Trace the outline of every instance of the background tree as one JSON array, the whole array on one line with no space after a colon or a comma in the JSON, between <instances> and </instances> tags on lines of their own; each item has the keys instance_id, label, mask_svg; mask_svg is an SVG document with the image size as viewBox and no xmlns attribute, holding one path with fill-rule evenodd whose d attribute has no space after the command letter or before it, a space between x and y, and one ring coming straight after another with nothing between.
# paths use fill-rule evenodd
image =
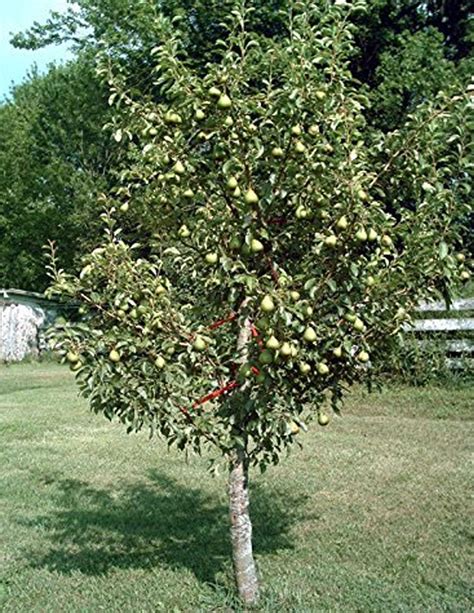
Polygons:
<instances>
[{"instance_id":1,"label":"background tree","mask_svg":"<svg viewBox=\"0 0 474 613\"><path fill-rule=\"evenodd\" d=\"M14 89L12 98L0 106L1 121L0 130L0 285L42 290L48 285L42 248L48 239L56 241L62 265L72 270L77 253L89 247L91 238L97 237L98 217L96 197L100 190L107 187L113 165L117 163L116 153L108 135L101 128L110 113L107 103L107 91L96 77L94 66L89 57L81 57L65 66L51 69L46 76L31 75L29 80Z\"/></svg>"},{"instance_id":2,"label":"background tree","mask_svg":"<svg viewBox=\"0 0 474 613\"><path fill-rule=\"evenodd\" d=\"M51 262L55 282L50 293L80 301L85 320L56 330L56 346L68 360L93 410L120 421L132 432L145 428L171 445L199 453L208 446L228 464L231 529L235 575L240 597L248 605L258 600L258 584L252 552L248 494L249 467L274 464L315 417L322 426L330 420L323 407L328 397L337 412L345 387L368 376L367 362L383 360L388 340L399 331L420 298L447 292L469 273L457 222L467 214L465 200L456 196L468 189L468 96L443 94L417 108L401 131L388 132L366 127L367 95L348 69L355 53L352 17L365 11L365 4L295 2L281 17L284 35L265 37L246 25L254 11L238 2L224 21L228 36L216 45L213 60L201 68L190 55L187 39L169 18L157 12L152 25L155 43L146 62L152 69L152 88L137 89L107 30L100 40L100 72L108 83L115 114L108 127L128 160L114 188L102 195L104 235L101 245L84 257L79 276L70 276Z\"/></svg>"}]
</instances>

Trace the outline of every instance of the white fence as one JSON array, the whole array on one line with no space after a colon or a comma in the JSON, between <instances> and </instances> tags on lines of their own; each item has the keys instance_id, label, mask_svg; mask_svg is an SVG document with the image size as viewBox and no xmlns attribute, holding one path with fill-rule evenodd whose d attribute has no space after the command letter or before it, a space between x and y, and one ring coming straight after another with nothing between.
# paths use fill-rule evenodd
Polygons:
<instances>
[{"instance_id":1,"label":"white fence","mask_svg":"<svg viewBox=\"0 0 474 613\"><path fill-rule=\"evenodd\" d=\"M422 303L418 308L419 318L414 320L411 325L406 327L406 331L416 333L417 337L421 346L428 346L436 337L436 341L442 343L450 368L467 368L474 371L474 316L463 316L470 311L474 313L474 298L456 299L449 309L444 302ZM438 314L442 313L443 317L429 316L429 313Z\"/></svg>"}]
</instances>

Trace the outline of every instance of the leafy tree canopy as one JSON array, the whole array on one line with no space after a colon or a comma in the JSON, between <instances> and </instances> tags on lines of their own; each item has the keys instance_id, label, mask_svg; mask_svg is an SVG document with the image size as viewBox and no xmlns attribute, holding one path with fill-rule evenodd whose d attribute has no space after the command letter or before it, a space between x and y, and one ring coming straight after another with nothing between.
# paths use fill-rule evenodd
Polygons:
<instances>
[{"instance_id":1,"label":"leafy tree canopy","mask_svg":"<svg viewBox=\"0 0 474 613\"><path fill-rule=\"evenodd\" d=\"M115 187L103 196L105 233L104 243L86 257L77 279L58 271L56 289L83 302L90 321L66 333L63 346L78 356L79 381L95 409L118 417L133 430L147 426L181 447L199 448L203 441L212 441L224 454L239 444L248 451L248 459L263 466L276 460L291 439L290 419L308 420L330 390L336 408L344 385L364 376L359 364L383 356L388 338L397 333L419 297L448 289L467 272L459 224L468 210L470 162L466 154L469 128L465 95L442 96L423 104L400 131L368 130L365 115L370 101L348 67L355 51L350 17L364 5L324 7L299 3L286 13L287 37L261 37L245 25L250 9L232 11L226 25L229 34L215 49L221 59L208 63L205 75L196 65L179 30L162 14L154 17L155 41L148 60L153 66L153 91L139 91L121 61L115 62L115 38L103 37L100 71L109 84L116 113L108 128L126 152L127 162ZM230 378L244 383L241 393L222 398L214 409L189 414L188 407ZM236 338L249 320L260 332L263 348L257 341L235 355ZM214 330L212 322L231 317L227 325Z\"/></svg>"},{"instance_id":2,"label":"leafy tree canopy","mask_svg":"<svg viewBox=\"0 0 474 613\"><path fill-rule=\"evenodd\" d=\"M127 0L79 0L63 13L53 13L46 24L34 24L29 31L15 36L13 41L16 46L34 49L45 45L68 41L79 53L77 61L42 78L32 74L30 82L16 88L11 99L0 107L0 113L7 118L3 123L0 145L0 209L0 269L3 284L39 289L46 285L40 247L49 239L56 240L60 264L71 271L84 244L97 241L97 210L92 196L109 184L108 177L121 167L115 157L113 140L101 129L110 117L107 88L95 75L96 63L106 44L109 60L126 75L128 88L160 101L161 93L154 83L154 65L151 52L160 34L156 29L157 15L163 14L173 21L173 31L179 34L183 50L201 76L207 72L206 63L220 61L218 41L228 37L225 20L233 6L233 1L173 0L134 2ZM365 111L366 130L371 126L387 131L402 129L405 121L418 104L434 99L439 91L455 91L464 87L473 71L472 52L473 31L469 0L440 1L400 0L373 0L365 11L351 15L354 50L350 58L351 71L365 86L370 105ZM253 0L247 4L253 9L247 18L247 29L260 39L284 40L288 36L287 11L291 4L288 0ZM463 224L470 227L473 218L466 217Z\"/></svg>"}]
</instances>

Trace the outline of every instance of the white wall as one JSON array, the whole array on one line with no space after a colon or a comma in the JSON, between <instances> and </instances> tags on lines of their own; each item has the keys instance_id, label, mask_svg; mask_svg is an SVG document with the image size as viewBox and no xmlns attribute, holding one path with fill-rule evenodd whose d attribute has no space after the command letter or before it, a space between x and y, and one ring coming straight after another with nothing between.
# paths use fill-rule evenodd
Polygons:
<instances>
[{"instance_id":1,"label":"white wall","mask_svg":"<svg viewBox=\"0 0 474 613\"><path fill-rule=\"evenodd\" d=\"M38 332L39 328L44 322L46 318L46 314L42 309L20 304L0 304L0 360L10 362L19 361L29 355L38 353Z\"/></svg>"}]
</instances>

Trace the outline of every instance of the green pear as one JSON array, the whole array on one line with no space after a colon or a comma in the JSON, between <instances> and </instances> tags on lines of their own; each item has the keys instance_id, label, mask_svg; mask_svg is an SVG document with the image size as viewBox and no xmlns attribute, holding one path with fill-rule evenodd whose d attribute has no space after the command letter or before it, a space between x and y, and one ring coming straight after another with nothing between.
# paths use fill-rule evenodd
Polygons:
<instances>
[{"instance_id":1,"label":"green pear","mask_svg":"<svg viewBox=\"0 0 474 613\"><path fill-rule=\"evenodd\" d=\"M298 219L304 219L308 217L309 215L309 210L303 206L301 205L296 209L296 213L295 214Z\"/></svg>"},{"instance_id":2,"label":"green pear","mask_svg":"<svg viewBox=\"0 0 474 613\"><path fill-rule=\"evenodd\" d=\"M291 128L291 133L295 136L299 136L302 134L302 130L300 126L298 125L296 125Z\"/></svg>"},{"instance_id":3,"label":"green pear","mask_svg":"<svg viewBox=\"0 0 474 613\"><path fill-rule=\"evenodd\" d=\"M227 188L230 190L236 190L234 189L238 186L238 182L237 179L233 176L229 178L227 182Z\"/></svg>"},{"instance_id":4,"label":"green pear","mask_svg":"<svg viewBox=\"0 0 474 613\"><path fill-rule=\"evenodd\" d=\"M244 201L248 204L254 204L258 203L258 197L254 190L251 187L246 193L244 197Z\"/></svg>"},{"instance_id":5,"label":"green pear","mask_svg":"<svg viewBox=\"0 0 474 613\"><path fill-rule=\"evenodd\" d=\"M224 124L226 127L230 127L234 125L234 121L232 117L231 116L227 116L224 122Z\"/></svg>"},{"instance_id":6,"label":"green pear","mask_svg":"<svg viewBox=\"0 0 474 613\"><path fill-rule=\"evenodd\" d=\"M348 225L348 221L346 217L344 215L340 217L337 222L336 225L338 229L343 230L347 229Z\"/></svg>"},{"instance_id":7,"label":"green pear","mask_svg":"<svg viewBox=\"0 0 474 613\"><path fill-rule=\"evenodd\" d=\"M360 332L361 332L365 329L365 325L363 321L360 318L356 317L355 322L354 320L353 325L354 329Z\"/></svg>"},{"instance_id":8,"label":"green pear","mask_svg":"<svg viewBox=\"0 0 474 613\"><path fill-rule=\"evenodd\" d=\"M383 246L388 247L392 246L393 243L391 237L386 234L385 234L381 237L381 241L380 241Z\"/></svg>"},{"instance_id":9,"label":"green pear","mask_svg":"<svg viewBox=\"0 0 474 613\"><path fill-rule=\"evenodd\" d=\"M213 265L217 263L218 259L218 254L215 252L210 252L205 255L205 260L207 264Z\"/></svg>"},{"instance_id":10,"label":"green pear","mask_svg":"<svg viewBox=\"0 0 474 613\"><path fill-rule=\"evenodd\" d=\"M330 247L335 247L337 244L337 238L335 235L331 235L327 237L326 237L324 241L325 245L329 246Z\"/></svg>"},{"instance_id":11,"label":"green pear","mask_svg":"<svg viewBox=\"0 0 474 613\"><path fill-rule=\"evenodd\" d=\"M282 148L280 147L274 147L271 152L273 157L278 158L280 158L284 156L284 152Z\"/></svg>"},{"instance_id":12,"label":"green pear","mask_svg":"<svg viewBox=\"0 0 474 613\"><path fill-rule=\"evenodd\" d=\"M272 335L268 340L267 339L266 346L267 348L272 350L276 350L280 348L280 343L276 337Z\"/></svg>"},{"instance_id":13,"label":"green pear","mask_svg":"<svg viewBox=\"0 0 474 613\"><path fill-rule=\"evenodd\" d=\"M74 363L78 362L80 358L79 354L71 350L70 352L69 350L66 356L67 361L71 363L71 364Z\"/></svg>"},{"instance_id":14,"label":"green pear","mask_svg":"<svg viewBox=\"0 0 474 613\"><path fill-rule=\"evenodd\" d=\"M200 336L197 336L194 341L193 344L193 348L197 351L203 351L207 348L207 344L205 340Z\"/></svg>"},{"instance_id":15,"label":"green pear","mask_svg":"<svg viewBox=\"0 0 474 613\"><path fill-rule=\"evenodd\" d=\"M363 363L364 363L368 362L370 358L369 354L365 351L361 351L357 356L357 360Z\"/></svg>"},{"instance_id":16,"label":"green pear","mask_svg":"<svg viewBox=\"0 0 474 613\"><path fill-rule=\"evenodd\" d=\"M367 240L368 238L368 237L367 233L363 227L356 232L356 235L355 235L358 241L363 242Z\"/></svg>"},{"instance_id":17,"label":"green pear","mask_svg":"<svg viewBox=\"0 0 474 613\"><path fill-rule=\"evenodd\" d=\"M372 242L376 241L378 237L378 235L374 228L370 228L368 234L368 240Z\"/></svg>"},{"instance_id":18,"label":"green pear","mask_svg":"<svg viewBox=\"0 0 474 613\"><path fill-rule=\"evenodd\" d=\"M221 92L217 87L213 86L208 90L208 94L213 97L219 97L221 94Z\"/></svg>"},{"instance_id":19,"label":"green pear","mask_svg":"<svg viewBox=\"0 0 474 613\"><path fill-rule=\"evenodd\" d=\"M297 301L300 299L300 293L297 291L293 290L290 292L290 296L292 300L296 302Z\"/></svg>"},{"instance_id":20,"label":"green pear","mask_svg":"<svg viewBox=\"0 0 474 613\"><path fill-rule=\"evenodd\" d=\"M301 154L305 152L306 151L306 147L301 141L297 141L295 144L294 148L296 152L296 153Z\"/></svg>"},{"instance_id":21,"label":"green pear","mask_svg":"<svg viewBox=\"0 0 474 613\"><path fill-rule=\"evenodd\" d=\"M119 208L120 211L124 213L126 213L129 209L129 204L128 202L124 202Z\"/></svg>"},{"instance_id":22,"label":"green pear","mask_svg":"<svg viewBox=\"0 0 474 613\"><path fill-rule=\"evenodd\" d=\"M256 324L255 324L258 330L263 331L267 330L270 326L270 321L268 317L264 316L257 320Z\"/></svg>"},{"instance_id":23,"label":"green pear","mask_svg":"<svg viewBox=\"0 0 474 613\"><path fill-rule=\"evenodd\" d=\"M181 161L178 160L173 167L173 170L175 174L181 175L185 173L185 168Z\"/></svg>"},{"instance_id":24,"label":"green pear","mask_svg":"<svg viewBox=\"0 0 474 613\"><path fill-rule=\"evenodd\" d=\"M321 411L318 414L318 421L319 425L324 426L326 426L329 422L330 421L328 415L325 413Z\"/></svg>"},{"instance_id":25,"label":"green pear","mask_svg":"<svg viewBox=\"0 0 474 613\"><path fill-rule=\"evenodd\" d=\"M309 127L308 132L311 136L316 136L319 134L320 130L318 125L314 124Z\"/></svg>"},{"instance_id":26,"label":"green pear","mask_svg":"<svg viewBox=\"0 0 474 613\"><path fill-rule=\"evenodd\" d=\"M259 358L259 362L262 364L271 364L273 361L274 357L272 352L266 349L260 353Z\"/></svg>"},{"instance_id":27,"label":"green pear","mask_svg":"<svg viewBox=\"0 0 474 613\"><path fill-rule=\"evenodd\" d=\"M294 435L298 434L300 431L300 427L295 423L297 422L292 421L291 423L290 421L289 427L291 434Z\"/></svg>"},{"instance_id":28,"label":"green pear","mask_svg":"<svg viewBox=\"0 0 474 613\"><path fill-rule=\"evenodd\" d=\"M246 364L241 365L238 372L238 378L242 380L248 378L251 374L252 372L251 367L248 363L244 363Z\"/></svg>"},{"instance_id":29,"label":"green pear","mask_svg":"<svg viewBox=\"0 0 474 613\"><path fill-rule=\"evenodd\" d=\"M342 348L343 347L339 346L335 348L334 348L332 353L336 358L340 358L342 355Z\"/></svg>"},{"instance_id":30,"label":"green pear","mask_svg":"<svg viewBox=\"0 0 474 613\"><path fill-rule=\"evenodd\" d=\"M291 350L291 346L288 342L284 342L281 347L280 350L281 355L285 357L287 357L291 356L292 352Z\"/></svg>"},{"instance_id":31,"label":"green pear","mask_svg":"<svg viewBox=\"0 0 474 613\"><path fill-rule=\"evenodd\" d=\"M256 253L260 252L264 250L264 246L260 240L256 239L252 239L251 242L250 246L252 253Z\"/></svg>"},{"instance_id":32,"label":"green pear","mask_svg":"<svg viewBox=\"0 0 474 613\"><path fill-rule=\"evenodd\" d=\"M191 233L189 229L186 225L182 225L179 230L178 233L178 235L182 238L187 238L189 237Z\"/></svg>"},{"instance_id":33,"label":"green pear","mask_svg":"<svg viewBox=\"0 0 474 613\"><path fill-rule=\"evenodd\" d=\"M158 356L155 361L155 366L159 369L163 369L166 363L164 358L162 356Z\"/></svg>"},{"instance_id":34,"label":"green pear","mask_svg":"<svg viewBox=\"0 0 474 613\"><path fill-rule=\"evenodd\" d=\"M260 307L262 311L267 312L271 312L276 308L272 299L269 295L265 295L260 304Z\"/></svg>"},{"instance_id":35,"label":"green pear","mask_svg":"<svg viewBox=\"0 0 474 613\"><path fill-rule=\"evenodd\" d=\"M187 198L188 199L192 199L194 196L195 195L192 189L188 188L183 193L183 197Z\"/></svg>"},{"instance_id":36,"label":"green pear","mask_svg":"<svg viewBox=\"0 0 474 613\"><path fill-rule=\"evenodd\" d=\"M317 340L317 336L315 330L311 327L310 326L305 329L303 336L304 340L308 342L314 342Z\"/></svg>"},{"instance_id":37,"label":"green pear","mask_svg":"<svg viewBox=\"0 0 474 613\"><path fill-rule=\"evenodd\" d=\"M218 108L223 109L228 109L232 106L232 102L228 95L226 94L222 94L219 99L217 103Z\"/></svg>"},{"instance_id":38,"label":"green pear","mask_svg":"<svg viewBox=\"0 0 474 613\"><path fill-rule=\"evenodd\" d=\"M233 237L229 243L229 247L232 251L236 251L240 249L241 247L241 242L239 238L237 237Z\"/></svg>"},{"instance_id":39,"label":"green pear","mask_svg":"<svg viewBox=\"0 0 474 613\"><path fill-rule=\"evenodd\" d=\"M301 362L299 365L299 368L300 372L304 375L308 374L311 370L311 365L305 362Z\"/></svg>"},{"instance_id":40,"label":"green pear","mask_svg":"<svg viewBox=\"0 0 474 613\"><path fill-rule=\"evenodd\" d=\"M195 113L195 116L196 120L201 121L206 117L205 113L200 109L197 109Z\"/></svg>"},{"instance_id":41,"label":"green pear","mask_svg":"<svg viewBox=\"0 0 474 613\"><path fill-rule=\"evenodd\" d=\"M319 374L323 375L327 375L329 372L329 367L323 362L319 362L317 365L317 370Z\"/></svg>"},{"instance_id":42,"label":"green pear","mask_svg":"<svg viewBox=\"0 0 474 613\"><path fill-rule=\"evenodd\" d=\"M109 354L109 358L112 362L116 363L120 362L121 358L121 356L119 352L115 349L112 349Z\"/></svg>"}]
</instances>

